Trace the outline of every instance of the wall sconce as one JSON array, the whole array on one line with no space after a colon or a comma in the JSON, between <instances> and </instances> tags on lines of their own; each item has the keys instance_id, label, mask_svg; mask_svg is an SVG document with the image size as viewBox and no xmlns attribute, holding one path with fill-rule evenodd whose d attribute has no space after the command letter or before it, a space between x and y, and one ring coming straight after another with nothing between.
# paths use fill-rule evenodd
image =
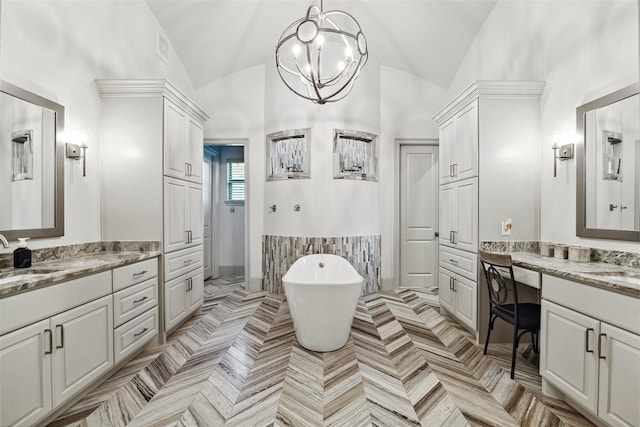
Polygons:
<instances>
[{"instance_id":1,"label":"wall sconce","mask_svg":"<svg viewBox=\"0 0 640 427\"><path fill-rule=\"evenodd\" d=\"M65 157L70 159L77 160L83 159L83 177L86 177L86 150L88 147L86 144L86 134L72 139L77 141L81 141L80 143L70 142L65 143Z\"/></svg>"},{"instance_id":2,"label":"wall sconce","mask_svg":"<svg viewBox=\"0 0 640 427\"><path fill-rule=\"evenodd\" d=\"M559 146L558 143L558 137L554 136L552 149L554 152L554 166L553 177L555 178L557 175L557 160L564 161L571 159L573 159L574 147L573 143L566 144Z\"/></svg>"}]
</instances>

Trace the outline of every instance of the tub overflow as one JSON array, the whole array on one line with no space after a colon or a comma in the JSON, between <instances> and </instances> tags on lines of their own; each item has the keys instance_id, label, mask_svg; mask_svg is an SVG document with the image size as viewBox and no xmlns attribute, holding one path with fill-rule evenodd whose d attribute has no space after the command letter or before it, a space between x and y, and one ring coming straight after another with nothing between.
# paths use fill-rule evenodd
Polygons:
<instances>
[{"instance_id":1,"label":"tub overflow","mask_svg":"<svg viewBox=\"0 0 640 427\"><path fill-rule=\"evenodd\" d=\"M324 268L325 266L326 265L322 262L319 262L319 266L320 268Z\"/></svg>"}]
</instances>

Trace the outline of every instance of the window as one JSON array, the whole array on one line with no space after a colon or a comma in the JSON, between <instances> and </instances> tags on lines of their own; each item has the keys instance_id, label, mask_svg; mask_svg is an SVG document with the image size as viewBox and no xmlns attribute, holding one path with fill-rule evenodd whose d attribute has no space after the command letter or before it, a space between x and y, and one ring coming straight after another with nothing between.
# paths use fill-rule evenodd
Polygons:
<instances>
[{"instance_id":1,"label":"window","mask_svg":"<svg viewBox=\"0 0 640 427\"><path fill-rule=\"evenodd\" d=\"M244 202L245 198L245 177L244 162L237 160L227 160L227 202Z\"/></svg>"}]
</instances>

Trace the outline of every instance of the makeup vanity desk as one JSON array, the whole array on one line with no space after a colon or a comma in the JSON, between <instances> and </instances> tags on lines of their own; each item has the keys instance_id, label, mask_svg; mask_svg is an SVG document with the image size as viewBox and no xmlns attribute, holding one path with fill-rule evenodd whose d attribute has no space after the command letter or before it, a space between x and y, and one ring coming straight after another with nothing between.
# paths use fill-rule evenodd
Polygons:
<instances>
[{"instance_id":1,"label":"makeup vanity desk","mask_svg":"<svg viewBox=\"0 0 640 427\"><path fill-rule=\"evenodd\" d=\"M511 252L520 301L538 299L542 305L540 340L540 372L542 379L543 392L565 400L593 421L616 426L640 426L640 291L640 269L599 262L579 262L543 256L528 252ZM486 283L482 282L479 294L479 341L485 337L488 320L487 307Z\"/></svg>"}]
</instances>

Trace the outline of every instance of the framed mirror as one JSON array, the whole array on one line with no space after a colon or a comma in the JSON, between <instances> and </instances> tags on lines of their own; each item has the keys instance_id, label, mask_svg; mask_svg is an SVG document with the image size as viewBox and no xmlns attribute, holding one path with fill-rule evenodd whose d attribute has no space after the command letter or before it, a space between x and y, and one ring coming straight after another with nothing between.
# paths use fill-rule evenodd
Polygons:
<instances>
[{"instance_id":1,"label":"framed mirror","mask_svg":"<svg viewBox=\"0 0 640 427\"><path fill-rule=\"evenodd\" d=\"M578 139L576 144L577 178L576 236L619 240L640 241L640 84L637 83L586 104L577 108L576 118Z\"/></svg>"},{"instance_id":2,"label":"framed mirror","mask_svg":"<svg viewBox=\"0 0 640 427\"><path fill-rule=\"evenodd\" d=\"M10 240L15 240L19 237L40 238L64 236L64 147L61 137L64 127L64 107L56 103L0 80L0 233Z\"/></svg>"}]
</instances>

